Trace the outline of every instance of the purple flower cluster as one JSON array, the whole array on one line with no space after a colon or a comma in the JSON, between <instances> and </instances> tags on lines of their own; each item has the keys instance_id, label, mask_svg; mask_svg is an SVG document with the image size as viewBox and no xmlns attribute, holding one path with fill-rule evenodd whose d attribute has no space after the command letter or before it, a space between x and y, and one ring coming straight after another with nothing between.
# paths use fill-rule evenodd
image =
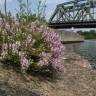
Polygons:
<instances>
[{"instance_id":1,"label":"purple flower cluster","mask_svg":"<svg viewBox=\"0 0 96 96\"><path fill-rule=\"evenodd\" d=\"M42 25L40 28L40 32L46 37L45 40L49 47L50 47L51 51L51 58L50 59L53 67L59 71L63 71L64 69L64 60L62 58L64 54L64 47L62 43L61 44L61 39L59 35L59 33L58 35L55 31L54 33L54 30L50 29L47 27Z\"/></svg>"},{"instance_id":2,"label":"purple flower cluster","mask_svg":"<svg viewBox=\"0 0 96 96\"><path fill-rule=\"evenodd\" d=\"M10 44L10 49L12 49L13 54L18 54L18 50L20 46L21 45L19 41L15 42L17 43Z\"/></svg>"},{"instance_id":3,"label":"purple flower cluster","mask_svg":"<svg viewBox=\"0 0 96 96\"><path fill-rule=\"evenodd\" d=\"M44 25L40 25L41 24L37 21L33 22L31 24L30 30L29 28L30 32L35 33L33 32L37 31L42 34L43 37L46 37L44 39L44 43L46 43L46 45L50 48L50 52L49 53L45 52L42 52L38 55L40 55L41 59L38 63L38 66L44 66L49 64L49 62L51 62L53 67L58 71L63 71L64 69L64 60L62 58L64 54L64 47L62 43L61 42L61 38L58 33L57 33L53 30ZM38 26L39 25L39 28Z\"/></svg>"},{"instance_id":4,"label":"purple flower cluster","mask_svg":"<svg viewBox=\"0 0 96 96\"><path fill-rule=\"evenodd\" d=\"M12 54L14 55L18 55L20 60L21 68L23 70L27 70L28 66L29 68L30 63L28 59L27 60L25 52L21 51L19 51L19 49L21 45L19 41L16 42L12 44L10 43L8 44L6 43L2 45L2 48L1 59L6 59L7 58L9 49L12 50ZM9 46L9 47L8 48L8 46Z\"/></svg>"},{"instance_id":5,"label":"purple flower cluster","mask_svg":"<svg viewBox=\"0 0 96 96\"><path fill-rule=\"evenodd\" d=\"M22 52L19 52L20 61L21 65L21 69L23 70L27 70L30 64L29 60L27 59L25 53L21 51Z\"/></svg>"},{"instance_id":6,"label":"purple flower cluster","mask_svg":"<svg viewBox=\"0 0 96 96\"><path fill-rule=\"evenodd\" d=\"M32 42L32 35L30 33L27 37L26 42L26 46Z\"/></svg>"},{"instance_id":7,"label":"purple flower cluster","mask_svg":"<svg viewBox=\"0 0 96 96\"><path fill-rule=\"evenodd\" d=\"M31 23L30 32L35 32L35 31L37 27L40 23L37 19L36 21Z\"/></svg>"},{"instance_id":8,"label":"purple flower cluster","mask_svg":"<svg viewBox=\"0 0 96 96\"><path fill-rule=\"evenodd\" d=\"M9 50L11 50L13 55L17 55L19 57L21 68L22 70L26 70L28 69L30 64L34 63L34 59L33 61L31 56L30 56L32 52L37 55L39 55L37 56L41 58L40 59L37 63L36 66L40 67L49 65L51 63L53 68L60 72L64 70L64 60L62 58L64 54L64 47L62 43L61 44L61 39L59 35L60 34L58 34L53 30L44 25L40 25L40 22L36 20L35 22L32 22L30 27L28 28L26 28L26 25L25 28L26 29L28 30L25 33L21 31L22 30L20 28L16 31L19 31L20 29L20 32L16 32L18 33L18 37L16 34L16 38L18 39L14 39L14 35L10 37L12 37L12 38L11 42L10 41L10 40L6 43L2 44L2 51L1 55L2 59L6 59L9 54ZM40 37L36 37L36 36L39 33L42 38L43 36L43 39L41 43L38 38ZM2 24L2 19L0 22L0 27ZM21 40L20 36L24 36L22 37L23 39ZM39 47L37 48L36 49L38 43ZM35 47L35 43L36 41L36 45ZM13 41L17 40L16 42ZM12 42L14 42L14 43L10 43Z\"/></svg>"},{"instance_id":9,"label":"purple flower cluster","mask_svg":"<svg viewBox=\"0 0 96 96\"><path fill-rule=\"evenodd\" d=\"M4 24L3 20L0 16L0 26L1 28Z\"/></svg>"},{"instance_id":10,"label":"purple flower cluster","mask_svg":"<svg viewBox=\"0 0 96 96\"><path fill-rule=\"evenodd\" d=\"M2 47L1 58L4 59L7 57L8 53L8 45L9 44L5 43L1 45L3 46Z\"/></svg>"},{"instance_id":11,"label":"purple flower cluster","mask_svg":"<svg viewBox=\"0 0 96 96\"><path fill-rule=\"evenodd\" d=\"M38 65L42 67L42 66L46 65L45 66L49 64L49 60L50 60L51 55L52 54L43 52L39 54L41 58L42 56L42 58L38 63Z\"/></svg>"}]
</instances>

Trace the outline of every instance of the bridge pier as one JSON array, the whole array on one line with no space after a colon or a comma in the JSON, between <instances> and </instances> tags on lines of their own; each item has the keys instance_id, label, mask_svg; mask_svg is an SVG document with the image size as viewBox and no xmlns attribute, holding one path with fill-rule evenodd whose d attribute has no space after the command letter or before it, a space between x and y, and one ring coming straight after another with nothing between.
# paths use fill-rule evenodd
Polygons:
<instances>
[{"instance_id":1,"label":"bridge pier","mask_svg":"<svg viewBox=\"0 0 96 96\"><path fill-rule=\"evenodd\" d=\"M56 30L57 33L60 34L62 40L60 41L63 43L70 43L83 42L84 41L84 37L75 32L70 32L72 31L68 32L70 31L60 30Z\"/></svg>"}]
</instances>

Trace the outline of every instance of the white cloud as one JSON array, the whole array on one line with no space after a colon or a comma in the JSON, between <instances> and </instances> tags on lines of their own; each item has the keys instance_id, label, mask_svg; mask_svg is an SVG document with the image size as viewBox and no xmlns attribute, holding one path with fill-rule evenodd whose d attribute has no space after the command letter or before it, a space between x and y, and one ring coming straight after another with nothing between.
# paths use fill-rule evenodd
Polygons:
<instances>
[{"instance_id":1,"label":"white cloud","mask_svg":"<svg viewBox=\"0 0 96 96\"><path fill-rule=\"evenodd\" d=\"M5 0L1 0L0 0L0 4L4 4L4 2ZM10 2L13 0L7 0L5 1Z\"/></svg>"}]
</instances>

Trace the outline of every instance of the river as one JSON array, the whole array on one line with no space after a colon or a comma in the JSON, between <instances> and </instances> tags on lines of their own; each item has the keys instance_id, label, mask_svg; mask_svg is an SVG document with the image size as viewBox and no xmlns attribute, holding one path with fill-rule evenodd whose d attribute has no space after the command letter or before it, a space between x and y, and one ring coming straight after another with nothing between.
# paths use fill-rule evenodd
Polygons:
<instances>
[{"instance_id":1,"label":"river","mask_svg":"<svg viewBox=\"0 0 96 96\"><path fill-rule=\"evenodd\" d=\"M85 40L85 41L81 43L77 43L67 44L65 45L67 49L73 52L75 52L79 54L85 58L86 59L88 59L93 68L96 69L96 40Z\"/></svg>"}]
</instances>

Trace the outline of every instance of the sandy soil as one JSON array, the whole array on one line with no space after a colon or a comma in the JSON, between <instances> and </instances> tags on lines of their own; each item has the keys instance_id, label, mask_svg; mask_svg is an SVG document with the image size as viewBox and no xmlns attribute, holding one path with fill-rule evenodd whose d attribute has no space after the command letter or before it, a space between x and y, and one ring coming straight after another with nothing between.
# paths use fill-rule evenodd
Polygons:
<instances>
[{"instance_id":1,"label":"sandy soil","mask_svg":"<svg viewBox=\"0 0 96 96\"><path fill-rule=\"evenodd\" d=\"M64 65L65 67L64 71L65 70L58 78L52 79L47 79L45 78L41 79L34 76L32 76L28 75L29 80L25 80L22 75L23 74L17 73L11 69L11 70L5 68L0 65L0 96L96 96L96 70L93 70L90 65L88 61L86 60L85 60L78 55L74 53L71 53L65 52L65 61Z\"/></svg>"}]
</instances>

